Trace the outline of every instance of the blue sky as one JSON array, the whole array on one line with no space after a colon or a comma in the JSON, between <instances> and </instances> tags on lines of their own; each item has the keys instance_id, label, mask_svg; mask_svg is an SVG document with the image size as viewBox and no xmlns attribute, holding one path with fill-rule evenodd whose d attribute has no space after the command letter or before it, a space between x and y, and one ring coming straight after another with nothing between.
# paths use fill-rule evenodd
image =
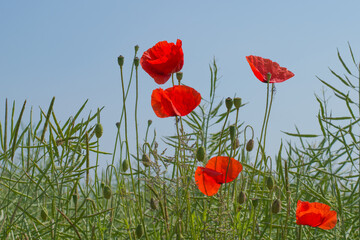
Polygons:
<instances>
[{"instance_id":1,"label":"blue sky","mask_svg":"<svg viewBox=\"0 0 360 240\"><path fill-rule=\"evenodd\" d=\"M125 57L126 76L128 76L135 44L140 46L140 55L159 41L175 42L177 38L182 39L185 58L183 83L196 89L207 99L209 88L209 65L215 56L222 77L218 89L218 101L229 96L240 96L248 105L241 110L241 119L255 128L256 137L259 134L265 105L266 86L254 77L245 59L246 55L256 55L271 59L295 73L295 77L276 86L277 90L272 111L268 136L268 153L272 155L278 151L281 138L289 139L281 131L293 132L295 124L305 133L319 133L316 117L318 107L313 93L321 94L322 86L315 76L320 77L332 83L337 81L329 74L328 66L340 73L345 73L337 59L337 47L346 60L350 60L346 43L350 41L358 61L360 57L359 1L166 1L0 1L0 78L2 84L0 90L0 115L3 120L4 104L6 97L10 101L15 100L19 109L24 99L28 101L28 111L32 105L36 114L39 107L47 109L52 97L56 97L54 109L59 119L64 120L75 113L85 100L90 99L86 111L95 111L99 107L105 106L101 116L105 134L101 140L102 150L112 152L116 130L115 125L121 113L121 91L117 56L121 54ZM144 133L148 118L152 120L159 137L175 131L172 119L158 119L152 111L150 104L151 90L159 87L144 71L140 69L140 133ZM344 106L334 102L330 105L334 112L341 112ZM104 161L110 161L110 157L104 156ZM169 83L160 87L171 87ZM133 98L128 102L133 105Z\"/></svg>"}]
</instances>

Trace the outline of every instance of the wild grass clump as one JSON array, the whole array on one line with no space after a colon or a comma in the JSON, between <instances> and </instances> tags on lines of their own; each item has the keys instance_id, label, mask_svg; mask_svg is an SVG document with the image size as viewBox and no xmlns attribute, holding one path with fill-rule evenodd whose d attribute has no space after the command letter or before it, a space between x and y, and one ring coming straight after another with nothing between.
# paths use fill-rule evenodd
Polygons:
<instances>
[{"instance_id":1,"label":"wild grass clump","mask_svg":"<svg viewBox=\"0 0 360 240\"><path fill-rule=\"evenodd\" d=\"M304 134L299 131L287 134L297 139L296 144L283 141L276 156L267 156L266 151L266 136L273 97L274 84L267 81L267 104L260 137L255 136L252 127L241 120L239 112L246 111L246 105L238 98L215 102L218 71L215 60L210 67L210 92L196 110L185 116L173 115L175 135L158 137L150 119L144 134L138 131L138 80L139 61L137 54L139 47L135 46L135 54L128 82L124 77L124 57L119 57L122 103L122 113L116 126L117 134L112 154L112 162L102 169L98 168L100 155L109 153L102 152L99 143L103 130L100 120L101 109L81 119L86 101L76 114L63 123L58 121L54 109L55 97L46 111L40 110L40 120L33 123L33 111L30 111L30 123L24 123L23 118L27 112L25 101L19 115L15 116L15 103L10 107L6 99L4 112L5 118L0 124L1 155L0 162L0 239L360 239L360 126L360 81L359 66L349 45L352 63L350 68L338 53L338 57L346 73L341 75L330 70L334 77L328 80L319 79L343 105L348 114L339 116L332 112L326 96L316 98L319 105L318 121L319 133ZM194 179L197 166L205 167L210 158L224 156L233 158L240 162L243 168L237 178L231 182L224 180L216 195L208 196L199 191ZM296 224L296 210L298 200L324 203L337 212L337 225L330 230ZM135 96L135 108L128 107L127 101L129 92ZM172 73L172 81L182 81L182 74ZM135 130L128 123L129 115L134 115ZM129 134L135 136L136 144L129 142ZM131 84L135 85L135 93L130 92ZM91 164L90 159L95 159L97 164ZM339 87L335 87L335 81L339 81Z\"/></svg>"}]
</instances>

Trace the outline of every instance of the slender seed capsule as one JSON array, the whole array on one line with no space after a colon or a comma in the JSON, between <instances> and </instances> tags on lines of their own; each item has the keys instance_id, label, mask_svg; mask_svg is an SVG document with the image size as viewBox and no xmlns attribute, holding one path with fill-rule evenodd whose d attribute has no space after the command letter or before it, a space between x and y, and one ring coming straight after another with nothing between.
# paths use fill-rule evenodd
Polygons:
<instances>
[{"instance_id":1,"label":"slender seed capsule","mask_svg":"<svg viewBox=\"0 0 360 240\"><path fill-rule=\"evenodd\" d=\"M105 199L110 199L112 195L112 191L110 187L111 186L105 185L103 189L103 195Z\"/></svg>"},{"instance_id":2,"label":"slender seed capsule","mask_svg":"<svg viewBox=\"0 0 360 240\"><path fill-rule=\"evenodd\" d=\"M151 198L150 201L150 205L151 209L156 210L158 206L158 205L157 201L153 198Z\"/></svg>"},{"instance_id":3,"label":"slender seed capsule","mask_svg":"<svg viewBox=\"0 0 360 240\"><path fill-rule=\"evenodd\" d=\"M279 199L275 199L273 202L272 207L272 213L276 214L280 212L281 208L281 201Z\"/></svg>"},{"instance_id":4,"label":"slender seed capsule","mask_svg":"<svg viewBox=\"0 0 360 240\"><path fill-rule=\"evenodd\" d=\"M202 146L198 148L196 154L196 159L201 162L203 162L205 159L205 154L206 156L205 152L205 148Z\"/></svg>"},{"instance_id":5,"label":"slender seed capsule","mask_svg":"<svg viewBox=\"0 0 360 240\"><path fill-rule=\"evenodd\" d=\"M242 99L238 97L235 97L233 101L234 103L235 108L238 109L241 107Z\"/></svg>"},{"instance_id":6,"label":"slender seed capsule","mask_svg":"<svg viewBox=\"0 0 360 240\"><path fill-rule=\"evenodd\" d=\"M122 163L122 168L123 172L126 172L128 170L129 166L128 160L126 158Z\"/></svg>"},{"instance_id":7,"label":"slender seed capsule","mask_svg":"<svg viewBox=\"0 0 360 240\"><path fill-rule=\"evenodd\" d=\"M245 192L241 191L238 196L238 202L239 204L243 204L246 200L247 199L246 196Z\"/></svg>"},{"instance_id":8,"label":"slender seed capsule","mask_svg":"<svg viewBox=\"0 0 360 240\"><path fill-rule=\"evenodd\" d=\"M234 143L235 139L235 137L236 129L234 125L231 125L229 128L230 135L231 143Z\"/></svg>"},{"instance_id":9,"label":"slender seed capsule","mask_svg":"<svg viewBox=\"0 0 360 240\"><path fill-rule=\"evenodd\" d=\"M248 152L252 151L252 150L254 146L254 140L252 139L250 139L246 145L246 149Z\"/></svg>"},{"instance_id":10,"label":"slender seed capsule","mask_svg":"<svg viewBox=\"0 0 360 240\"><path fill-rule=\"evenodd\" d=\"M118 58L118 64L121 68L123 66L124 62L124 58L121 54Z\"/></svg>"},{"instance_id":11,"label":"slender seed capsule","mask_svg":"<svg viewBox=\"0 0 360 240\"><path fill-rule=\"evenodd\" d=\"M136 231L136 236L138 239L141 238L142 234L143 236L143 229L141 224L140 223L137 227L135 233Z\"/></svg>"},{"instance_id":12,"label":"slender seed capsule","mask_svg":"<svg viewBox=\"0 0 360 240\"><path fill-rule=\"evenodd\" d=\"M236 138L234 142L233 143L233 148L234 150L238 148L240 146L240 142L239 139Z\"/></svg>"},{"instance_id":13,"label":"slender seed capsule","mask_svg":"<svg viewBox=\"0 0 360 240\"><path fill-rule=\"evenodd\" d=\"M137 53L139 49L139 46L137 45L134 46L135 52L136 53Z\"/></svg>"},{"instance_id":14,"label":"slender seed capsule","mask_svg":"<svg viewBox=\"0 0 360 240\"><path fill-rule=\"evenodd\" d=\"M98 122L95 126L95 129L94 129L96 137L99 138L103 135L103 128L101 124L99 123Z\"/></svg>"},{"instance_id":15,"label":"slender seed capsule","mask_svg":"<svg viewBox=\"0 0 360 240\"><path fill-rule=\"evenodd\" d=\"M182 80L183 76L183 72L177 72L176 75L177 80L180 82Z\"/></svg>"},{"instance_id":16,"label":"slender seed capsule","mask_svg":"<svg viewBox=\"0 0 360 240\"><path fill-rule=\"evenodd\" d=\"M273 176L269 176L268 178L267 176L266 182L267 188L270 190L272 190L274 186L274 181L272 177Z\"/></svg>"},{"instance_id":17,"label":"slender seed capsule","mask_svg":"<svg viewBox=\"0 0 360 240\"><path fill-rule=\"evenodd\" d=\"M226 97L225 103L227 110L230 111L233 105L233 101L232 98L228 97L227 99Z\"/></svg>"},{"instance_id":18,"label":"slender seed capsule","mask_svg":"<svg viewBox=\"0 0 360 240\"><path fill-rule=\"evenodd\" d=\"M143 154L142 158L142 162L144 166L144 167L148 167L151 166L151 162L150 158L147 154Z\"/></svg>"}]
</instances>

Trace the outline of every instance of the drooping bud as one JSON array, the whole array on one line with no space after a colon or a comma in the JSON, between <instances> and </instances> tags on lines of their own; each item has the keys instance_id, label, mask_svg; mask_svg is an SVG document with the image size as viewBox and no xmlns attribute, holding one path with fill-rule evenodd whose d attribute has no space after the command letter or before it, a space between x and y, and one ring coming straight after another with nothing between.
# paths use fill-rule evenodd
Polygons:
<instances>
[{"instance_id":1,"label":"drooping bud","mask_svg":"<svg viewBox=\"0 0 360 240\"><path fill-rule=\"evenodd\" d=\"M123 66L124 62L124 58L121 54L118 58L118 64L121 68Z\"/></svg>"},{"instance_id":2,"label":"drooping bud","mask_svg":"<svg viewBox=\"0 0 360 240\"><path fill-rule=\"evenodd\" d=\"M234 103L235 108L238 109L241 107L242 99L238 97L235 97L233 101Z\"/></svg>"},{"instance_id":3,"label":"drooping bud","mask_svg":"<svg viewBox=\"0 0 360 240\"><path fill-rule=\"evenodd\" d=\"M240 146L240 142L238 138L237 137L233 143L233 148L234 150L238 148Z\"/></svg>"},{"instance_id":4,"label":"drooping bud","mask_svg":"<svg viewBox=\"0 0 360 240\"><path fill-rule=\"evenodd\" d=\"M150 118L148 121L148 127L152 124L152 120Z\"/></svg>"},{"instance_id":5,"label":"drooping bud","mask_svg":"<svg viewBox=\"0 0 360 240\"><path fill-rule=\"evenodd\" d=\"M150 205L151 209L156 210L158 206L158 202L153 198L151 198L150 201Z\"/></svg>"},{"instance_id":6,"label":"drooping bud","mask_svg":"<svg viewBox=\"0 0 360 240\"><path fill-rule=\"evenodd\" d=\"M231 125L229 128L230 135L231 143L234 143L235 139L235 137L236 129L234 125Z\"/></svg>"},{"instance_id":7,"label":"drooping bud","mask_svg":"<svg viewBox=\"0 0 360 240\"><path fill-rule=\"evenodd\" d=\"M270 190L272 190L274 186L274 181L272 176L268 176L270 177L267 177L266 182L267 188Z\"/></svg>"},{"instance_id":8,"label":"drooping bud","mask_svg":"<svg viewBox=\"0 0 360 240\"><path fill-rule=\"evenodd\" d=\"M226 97L225 103L227 110L230 111L233 105L233 101L232 98L228 97L227 99Z\"/></svg>"},{"instance_id":9,"label":"drooping bud","mask_svg":"<svg viewBox=\"0 0 360 240\"><path fill-rule=\"evenodd\" d=\"M126 158L122 163L122 168L123 172L126 172L128 170L129 166L128 160Z\"/></svg>"},{"instance_id":10,"label":"drooping bud","mask_svg":"<svg viewBox=\"0 0 360 240\"><path fill-rule=\"evenodd\" d=\"M135 52L136 53L137 53L139 49L139 46L137 45L134 46Z\"/></svg>"},{"instance_id":11,"label":"drooping bud","mask_svg":"<svg viewBox=\"0 0 360 240\"><path fill-rule=\"evenodd\" d=\"M252 151L252 150L254 146L254 140L252 139L250 139L246 145L246 149L248 152Z\"/></svg>"},{"instance_id":12,"label":"drooping bud","mask_svg":"<svg viewBox=\"0 0 360 240\"><path fill-rule=\"evenodd\" d=\"M238 196L238 203L240 204L244 204L242 203L246 202L246 198L247 200L245 192L241 191Z\"/></svg>"},{"instance_id":13,"label":"drooping bud","mask_svg":"<svg viewBox=\"0 0 360 240\"><path fill-rule=\"evenodd\" d=\"M177 80L180 82L182 80L183 76L183 72L177 72L176 75Z\"/></svg>"},{"instance_id":14,"label":"drooping bud","mask_svg":"<svg viewBox=\"0 0 360 240\"><path fill-rule=\"evenodd\" d=\"M151 161L149 156L147 154L143 154L142 157L142 162L144 166L145 167L149 167L151 165Z\"/></svg>"},{"instance_id":15,"label":"drooping bud","mask_svg":"<svg viewBox=\"0 0 360 240\"><path fill-rule=\"evenodd\" d=\"M136 229L135 234L136 232L136 236L138 239L141 238L142 234L143 236L143 229L141 224L139 224Z\"/></svg>"},{"instance_id":16,"label":"drooping bud","mask_svg":"<svg viewBox=\"0 0 360 240\"><path fill-rule=\"evenodd\" d=\"M259 199L255 198L256 199L252 199L252 204L254 207L255 209L257 207L259 203Z\"/></svg>"},{"instance_id":17,"label":"drooping bud","mask_svg":"<svg viewBox=\"0 0 360 240\"><path fill-rule=\"evenodd\" d=\"M103 189L103 195L105 199L110 199L112 195L112 191L110 187L111 186L105 185Z\"/></svg>"},{"instance_id":18,"label":"drooping bud","mask_svg":"<svg viewBox=\"0 0 360 240\"><path fill-rule=\"evenodd\" d=\"M137 68L139 65L139 59L140 58L136 57L134 59L134 64Z\"/></svg>"},{"instance_id":19,"label":"drooping bud","mask_svg":"<svg viewBox=\"0 0 360 240\"><path fill-rule=\"evenodd\" d=\"M103 128L101 124L99 123L98 122L95 126L95 129L94 129L96 137L99 138L102 136L103 132Z\"/></svg>"},{"instance_id":20,"label":"drooping bud","mask_svg":"<svg viewBox=\"0 0 360 240\"><path fill-rule=\"evenodd\" d=\"M43 222L45 222L48 216L48 213L46 208L42 208L40 215Z\"/></svg>"},{"instance_id":21,"label":"drooping bud","mask_svg":"<svg viewBox=\"0 0 360 240\"><path fill-rule=\"evenodd\" d=\"M276 214L280 212L281 208L281 201L279 199L275 199L273 202L271 212L272 210L272 213Z\"/></svg>"},{"instance_id":22,"label":"drooping bud","mask_svg":"<svg viewBox=\"0 0 360 240\"><path fill-rule=\"evenodd\" d=\"M205 152L205 148L202 146L198 148L196 154L196 159L201 162L203 162L205 159L205 154L206 156Z\"/></svg>"}]
</instances>

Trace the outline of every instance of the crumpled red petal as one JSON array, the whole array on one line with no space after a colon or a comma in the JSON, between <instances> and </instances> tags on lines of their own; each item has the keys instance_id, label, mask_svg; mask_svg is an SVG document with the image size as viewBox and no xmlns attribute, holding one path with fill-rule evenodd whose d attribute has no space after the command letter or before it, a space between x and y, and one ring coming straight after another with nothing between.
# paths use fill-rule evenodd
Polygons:
<instances>
[{"instance_id":1,"label":"crumpled red petal","mask_svg":"<svg viewBox=\"0 0 360 240\"><path fill-rule=\"evenodd\" d=\"M272 83L279 83L285 81L294 76L294 75L295 74L288 70L284 67L280 67L279 63L274 62L269 59L267 59L260 57L251 55L246 57L247 60L255 76L261 81L266 83L267 81L267 74L271 72L271 78L269 82Z\"/></svg>"},{"instance_id":2,"label":"crumpled red petal","mask_svg":"<svg viewBox=\"0 0 360 240\"><path fill-rule=\"evenodd\" d=\"M200 104L201 100L201 95L194 89L190 87L181 85L177 85L175 86L164 90L160 88L154 90L151 97L151 104L154 111L157 116L161 118L169 117L174 116L185 116L191 112Z\"/></svg>"},{"instance_id":3,"label":"crumpled red petal","mask_svg":"<svg viewBox=\"0 0 360 240\"><path fill-rule=\"evenodd\" d=\"M157 84L163 84L168 81L171 76L171 74L179 71L182 69L184 62L184 57L182 49L182 41L178 39L176 44L165 41L158 42L156 45L144 52L140 60L140 63L143 69L154 79Z\"/></svg>"}]
</instances>

